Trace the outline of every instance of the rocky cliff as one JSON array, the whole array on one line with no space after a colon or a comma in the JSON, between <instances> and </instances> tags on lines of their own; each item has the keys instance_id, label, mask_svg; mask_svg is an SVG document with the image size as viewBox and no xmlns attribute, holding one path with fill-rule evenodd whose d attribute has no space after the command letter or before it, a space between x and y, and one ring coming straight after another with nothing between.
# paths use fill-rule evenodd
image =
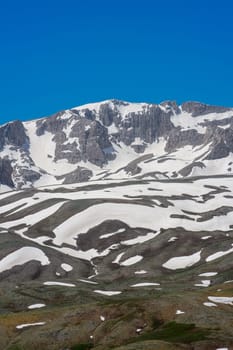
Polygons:
<instances>
[{"instance_id":1,"label":"rocky cliff","mask_svg":"<svg viewBox=\"0 0 233 350\"><path fill-rule=\"evenodd\" d=\"M102 102L86 105L57 113L53 116L27 122L16 121L3 125L0 129L0 178L1 184L16 188L54 184L78 182L93 179L107 178L145 177L163 178L202 175L225 174L231 174L233 143L233 109L207 105L196 102L187 102L180 106L172 101L167 101L160 104L131 103L115 100L110 100Z\"/></svg>"}]
</instances>

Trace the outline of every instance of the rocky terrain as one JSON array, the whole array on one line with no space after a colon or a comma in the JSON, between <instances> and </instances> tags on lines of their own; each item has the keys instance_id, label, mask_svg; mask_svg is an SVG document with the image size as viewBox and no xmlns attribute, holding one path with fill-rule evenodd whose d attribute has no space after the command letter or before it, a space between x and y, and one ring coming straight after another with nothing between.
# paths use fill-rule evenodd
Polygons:
<instances>
[{"instance_id":1,"label":"rocky terrain","mask_svg":"<svg viewBox=\"0 0 233 350\"><path fill-rule=\"evenodd\" d=\"M0 128L1 165L0 229L0 350L78 350L92 349L96 350L211 349L233 349L233 221L232 126L233 110L190 102L178 107L173 101L158 105L134 104L113 100L76 108L37 121L8 123Z\"/></svg>"},{"instance_id":2,"label":"rocky terrain","mask_svg":"<svg viewBox=\"0 0 233 350\"><path fill-rule=\"evenodd\" d=\"M187 102L180 106L170 101L159 104L131 103L115 100L101 102L78 107L58 113L48 118L44 118L27 122L16 121L3 125L0 129L0 181L2 185L16 189L53 184L66 184L98 179L144 178L149 176L155 179L174 178L202 175L232 174L233 126L233 109L211 106L195 102Z\"/></svg>"}]
</instances>

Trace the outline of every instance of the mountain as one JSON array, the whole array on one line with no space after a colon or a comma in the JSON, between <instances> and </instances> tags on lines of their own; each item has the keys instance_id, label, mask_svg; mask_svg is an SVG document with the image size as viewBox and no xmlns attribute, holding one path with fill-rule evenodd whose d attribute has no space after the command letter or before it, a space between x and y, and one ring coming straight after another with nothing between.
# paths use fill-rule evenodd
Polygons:
<instances>
[{"instance_id":1,"label":"mountain","mask_svg":"<svg viewBox=\"0 0 233 350\"><path fill-rule=\"evenodd\" d=\"M86 350L140 350L167 349L208 350L233 348L233 259L233 193L232 154L233 110L191 102L178 106L173 102L165 102L159 105L130 103L112 100L67 110L48 118L25 122L17 121L3 125L0 129L1 156L0 233L0 349L13 350Z\"/></svg>"},{"instance_id":2,"label":"mountain","mask_svg":"<svg viewBox=\"0 0 233 350\"><path fill-rule=\"evenodd\" d=\"M115 100L110 100L103 102L85 105L60 112L50 117L26 122L16 121L5 124L0 129L0 181L2 185L17 189L34 186L36 187L51 184L66 184L100 179L145 178L163 179L202 175L232 174L233 128L233 109L206 105L196 102L188 102L179 106L174 102L169 101L159 104L131 103Z\"/></svg>"}]
</instances>

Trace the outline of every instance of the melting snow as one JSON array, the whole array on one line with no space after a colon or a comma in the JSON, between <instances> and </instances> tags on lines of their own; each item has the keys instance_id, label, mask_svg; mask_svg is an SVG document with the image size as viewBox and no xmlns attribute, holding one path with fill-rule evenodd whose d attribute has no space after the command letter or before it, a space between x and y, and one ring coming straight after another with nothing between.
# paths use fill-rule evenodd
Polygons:
<instances>
[{"instance_id":1,"label":"melting snow","mask_svg":"<svg viewBox=\"0 0 233 350\"><path fill-rule=\"evenodd\" d=\"M176 241L178 238L174 236L175 237L171 237L168 241L169 243L172 242Z\"/></svg>"},{"instance_id":2,"label":"melting snow","mask_svg":"<svg viewBox=\"0 0 233 350\"><path fill-rule=\"evenodd\" d=\"M205 302L202 304L208 307L217 307L217 305L211 302Z\"/></svg>"},{"instance_id":3,"label":"melting snow","mask_svg":"<svg viewBox=\"0 0 233 350\"><path fill-rule=\"evenodd\" d=\"M67 272L69 272L73 270L73 267L71 265L64 263L61 264L62 269L66 271Z\"/></svg>"},{"instance_id":4,"label":"melting snow","mask_svg":"<svg viewBox=\"0 0 233 350\"><path fill-rule=\"evenodd\" d=\"M126 194L133 197L127 199L133 203L102 203L92 206L68 219L54 230L56 237L52 241L58 246L53 246L52 248L75 257L90 260L95 257L107 255L113 249L118 248L114 244L101 252L96 249L90 249L86 251L77 250L75 240L79 234L85 233L90 229L107 220L120 220L124 222L132 228L137 227L142 227L150 231L160 232L161 227L165 228L182 227L189 231L199 231L203 230L211 232L219 229L229 231L229 226L232 222L233 218L233 212L226 215L218 216L212 218L206 221L191 221L178 218L171 218L171 214L182 214L184 209L193 211L194 201L191 196L195 196L195 207L196 213L192 214L197 220L202 216L199 214L209 210L215 210L221 205L231 206L232 199L224 197L224 193L217 193L211 198L204 202L202 197L212 190L205 187L206 183L206 179L200 179L190 183L183 182L178 185L174 182L165 183L157 181L146 182L139 185L133 182L131 186L126 181L111 180L88 182L89 190L81 188L87 184L64 185L62 190L58 190L59 186L54 186L43 188L36 196L38 202L45 201L45 206L47 198L59 198L65 201L49 207L38 212L16 220L1 223L1 227L6 229L14 227L18 225L25 225L25 227L16 230L16 233L41 245L46 245L45 241L52 238L45 236L41 236L36 238L32 238L24 235L30 226L34 225L52 215L68 200L72 200L86 198L90 199L97 198L103 199L110 198L125 199ZM135 197L141 198L142 194L146 196L150 196L156 192L151 189L159 191L159 195L166 199L166 196L181 196L186 193L190 195L189 199L182 200L168 199L173 204L167 208L162 207L158 207L158 203L153 207L148 207L144 205L134 204ZM146 239L153 239L157 233L150 232L146 235L141 235L135 238L121 242L127 245L141 243ZM30 197L26 200L19 196L15 205L24 205L23 209L35 202L35 196ZM213 254L206 259L209 261L223 255L231 253L233 248L230 250ZM217 186L222 186L222 179L215 179L208 179L208 183ZM232 179L224 178L224 183L227 190L232 188ZM105 184L108 191L96 189L96 184ZM3 212L10 208L13 209L13 204L6 204L0 208ZM100 236L101 239L117 233L124 229L123 229ZM113 261L119 263L124 253L122 253ZM65 246L65 243L72 245L74 248ZM51 189L52 192L48 194L46 189ZM5 197L15 195L12 192ZM107 188L108 184L112 184L111 188ZM3 193L0 198L5 198ZM178 257L174 259L185 258L183 257ZM56 189L56 193L52 191ZM156 220L152 219L156 216Z\"/></svg>"},{"instance_id":5,"label":"melting snow","mask_svg":"<svg viewBox=\"0 0 233 350\"><path fill-rule=\"evenodd\" d=\"M47 282L42 283L47 286L64 286L71 287L75 287L75 285L70 283L56 282L51 281L47 281Z\"/></svg>"},{"instance_id":6,"label":"melting snow","mask_svg":"<svg viewBox=\"0 0 233 350\"><path fill-rule=\"evenodd\" d=\"M61 245L65 243L75 246L74 240L79 234L84 233L107 220L119 220L124 222L131 227L142 227L149 230L160 232L160 228L182 227L189 231L197 231L204 230L209 231L221 229L222 230L229 230L229 226L233 219L233 212L227 214L222 216L216 216L206 221L195 221L185 220L178 218L171 218L171 214L182 214L182 209L193 210L193 200L169 200L175 205L168 208L160 207L149 207L137 204L115 203L102 203L94 205L71 217L54 229L55 237L53 243L57 245ZM178 195L182 196L182 193L189 193L189 195L196 195L197 190L200 196L209 192L204 186L200 179L191 185L183 182L179 187L174 183L166 183L166 187L163 183L156 182L156 189L161 189L163 192L163 196ZM126 190L125 186L116 186L108 192L97 191L88 191L87 195L79 191L78 194L79 198L113 198L123 198ZM220 205L230 205L230 199L225 197L221 194L213 200L209 200L204 203L202 201L200 212L217 209ZM139 188L145 195L152 195L146 186L139 186L133 185L127 187L127 194L138 195ZM145 239L153 239L152 233L148 236L139 236L135 241L129 240L128 244L134 244L138 239L139 243ZM77 198L77 193L63 195L72 198ZM201 216L197 212L196 216ZM152 219L156 216L157 220Z\"/></svg>"},{"instance_id":7,"label":"melting snow","mask_svg":"<svg viewBox=\"0 0 233 350\"><path fill-rule=\"evenodd\" d=\"M112 236L116 234L124 232L126 230L123 228L121 229L120 229L114 232L102 235L98 238L102 239L107 238Z\"/></svg>"},{"instance_id":8,"label":"melting snow","mask_svg":"<svg viewBox=\"0 0 233 350\"><path fill-rule=\"evenodd\" d=\"M118 255L117 256L114 260L114 261L111 262L113 263L119 264L119 263L122 257L125 253L126 252L123 252Z\"/></svg>"},{"instance_id":9,"label":"melting snow","mask_svg":"<svg viewBox=\"0 0 233 350\"><path fill-rule=\"evenodd\" d=\"M205 272L207 273L203 273L199 274L199 276L208 277L214 276L218 274L218 272Z\"/></svg>"},{"instance_id":10,"label":"melting snow","mask_svg":"<svg viewBox=\"0 0 233 350\"><path fill-rule=\"evenodd\" d=\"M138 255L131 257L120 263L121 266L129 266L133 265L137 263L143 259L143 257L139 255Z\"/></svg>"},{"instance_id":11,"label":"melting snow","mask_svg":"<svg viewBox=\"0 0 233 350\"><path fill-rule=\"evenodd\" d=\"M78 281L85 283L96 285L99 283L93 281L81 279L78 279Z\"/></svg>"},{"instance_id":12,"label":"melting snow","mask_svg":"<svg viewBox=\"0 0 233 350\"><path fill-rule=\"evenodd\" d=\"M106 291L98 290L94 290L94 292L100 294L104 295L109 296L117 295L123 293L120 291Z\"/></svg>"},{"instance_id":13,"label":"melting snow","mask_svg":"<svg viewBox=\"0 0 233 350\"><path fill-rule=\"evenodd\" d=\"M44 266L50 264L50 262L48 258L45 254L44 252L37 248L33 247L23 247L9 254L1 260L0 261L0 273L6 270L8 270L18 265L22 265L30 261L35 260L40 262L42 266Z\"/></svg>"},{"instance_id":14,"label":"melting snow","mask_svg":"<svg viewBox=\"0 0 233 350\"><path fill-rule=\"evenodd\" d=\"M155 232L150 232L145 235L142 235L132 239L120 242L122 243L120 244L127 245L132 245L142 243L152 239L158 235L159 235L160 232L154 233Z\"/></svg>"},{"instance_id":15,"label":"melting snow","mask_svg":"<svg viewBox=\"0 0 233 350\"><path fill-rule=\"evenodd\" d=\"M194 117L193 118L192 114L184 111L183 110L181 114L175 114L171 116L171 121L174 125L175 126L181 126L183 131L184 130L194 129L198 131L198 133L202 133L202 134L206 132L206 126L202 126L206 121L219 120L231 117L232 115L232 111L227 111L223 113L211 113Z\"/></svg>"},{"instance_id":16,"label":"melting snow","mask_svg":"<svg viewBox=\"0 0 233 350\"><path fill-rule=\"evenodd\" d=\"M39 222L55 213L65 202L60 202L53 205L52 205L49 207L36 212L36 213L23 217L20 219L14 220L9 222L5 222L1 224L1 227L8 228L9 228L23 224L26 225L31 226L36 224ZM27 228L23 229L20 231L23 232L27 230Z\"/></svg>"},{"instance_id":17,"label":"melting snow","mask_svg":"<svg viewBox=\"0 0 233 350\"><path fill-rule=\"evenodd\" d=\"M221 257L231 253L233 252L233 248L230 249L226 251L223 251L217 252L207 257L206 260L207 262L215 260Z\"/></svg>"},{"instance_id":18,"label":"melting snow","mask_svg":"<svg viewBox=\"0 0 233 350\"><path fill-rule=\"evenodd\" d=\"M143 283L139 283L129 286L132 287L143 287L146 286L144 287L149 286L158 286L161 284L159 283L154 283L147 282Z\"/></svg>"},{"instance_id":19,"label":"melting snow","mask_svg":"<svg viewBox=\"0 0 233 350\"><path fill-rule=\"evenodd\" d=\"M73 216L53 230L56 235L54 242L55 244L60 245L65 242L74 245L73 238L78 236L79 233L85 233L91 228L100 224L106 220L120 220L132 227L141 227L150 228L153 226L153 222L154 208L147 207L139 205L130 204L106 203L96 205L92 206L85 210ZM165 214L164 208L160 209ZM165 222L165 216L164 219Z\"/></svg>"},{"instance_id":20,"label":"melting snow","mask_svg":"<svg viewBox=\"0 0 233 350\"><path fill-rule=\"evenodd\" d=\"M22 329L27 327L36 326L41 326L45 324L47 322L38 322L34 323L22 324L16 326L17 329Z\"/></svg>"},{"instance_id":21,"label":"melting snow","mask_svg":"<svg viewBox=\"0 0 233 350\"><path fill-rule=\"evenodd\" d=\"M165 263L162 266L168 269L174 270L179 269L190 267L200 261L201 257L201 250L189 256L185 256L175 257L170 259Z\"/></svg>"},{"instance_id":22,"label":"melting snow","mask_svg":"<svg viewBox=\"0 0 233 350\"><path fill-rule=\"evenodd\" d=\"M208 299L213 302L215 303L219 303L233 305L233 297L221 297L209 296Z\"/></svg>"},{"instance_id":23,"label":"melting snow","mask_svg":"<svg viewBox=\"0 0 233 350\"><path fill-rule=\"evenodd\" d=\"M7 192L9 195L12 193L12 187L11 189L9 186L1 184L0 189L0 195ZM7 194L6 197L8 196ZM10 191L11 193L9 193ZM2 197L1 198L2 200Z\"/></svg>"},{"instance_id":24,"label":"melting snow","mask_svg":"<svg viewBox=\"0 0 233 350\"><path fill-rule=\"evenodd\" d=\"M208 287L211 283L211 281L209 280L202 280L200 284L195 284L195 286L204 287Z\"/></svg>"},{"instance_id":25,"label":"melting snow","mask_svg":"<svg viewBox=\"0 0 233 350\"><path fill-rule=\"evenodd\" d=\"M177 310L176 313L176 315L183 314L186 312L179 310Z\"/></svg>"},{"instance_id":26,"label":"melting snow","mask_svg":"<svg viewBox=\"0 0 233 350\"><path fill-rule=\"evenodd\" d=\"M145 270L139 270L134 272L136 274L145 274L148 272Z\"/></svg>"},{"instance_id":27,"label":"melting snow","mask_svg":"<svg viewBox=\"0 0 233 350\"><path fill-rule=\"evenodd\" d=\"M46 306L45 304L39 303L37 304L33 304L28 306L28 309L33 309L42 308Z\"/></svg>"}]
</instances>

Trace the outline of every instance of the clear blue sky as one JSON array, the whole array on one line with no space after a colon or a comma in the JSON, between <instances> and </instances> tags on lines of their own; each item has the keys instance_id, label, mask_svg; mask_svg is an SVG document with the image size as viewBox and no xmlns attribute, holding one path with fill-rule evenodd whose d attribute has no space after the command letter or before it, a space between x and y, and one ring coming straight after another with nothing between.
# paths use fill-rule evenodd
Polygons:
<instances>
[{"instance_id":1,"label":"clear blue sky","mask_svg":"<svg viewBox=\"0 0 233 350\"><path fill-rule=\"evenodd\" d=\"M131 101L158 102L169 99L176 100L180 103L189 100L196 100L212 104L233 106L233 2L229 0L100 0L20 0L0 1L0 122L15 119L25 120L51 114L57 111L90 102L113 98Z\"/></svg>"}]
</instances>

